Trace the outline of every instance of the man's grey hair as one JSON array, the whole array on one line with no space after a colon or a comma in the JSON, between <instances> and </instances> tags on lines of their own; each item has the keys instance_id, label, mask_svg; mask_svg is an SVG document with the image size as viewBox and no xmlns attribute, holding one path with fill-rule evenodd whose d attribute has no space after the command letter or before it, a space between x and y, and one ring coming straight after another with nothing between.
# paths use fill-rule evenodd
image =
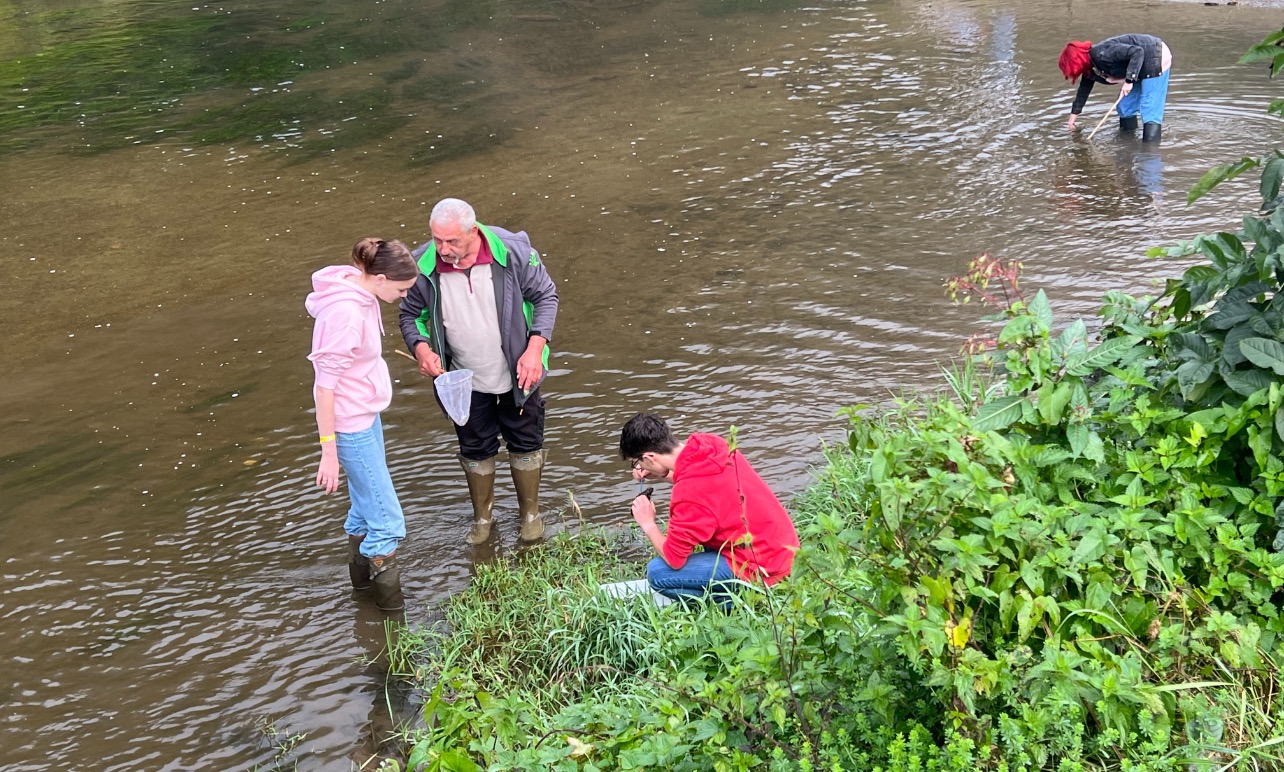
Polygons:
<instances>
[{"instance_id":1,"label":"man's grey hair","mask_svg":"<svg viewBox=\"0 0 1284 772\"><path fill-rule=\"evenodd\" d=\"M476 224L476 216L473 207L463 200L455 198L441 199L433 208L430 217L430 224L454 224L462 231L470 231Z\"/></svg>"}]
</instances>

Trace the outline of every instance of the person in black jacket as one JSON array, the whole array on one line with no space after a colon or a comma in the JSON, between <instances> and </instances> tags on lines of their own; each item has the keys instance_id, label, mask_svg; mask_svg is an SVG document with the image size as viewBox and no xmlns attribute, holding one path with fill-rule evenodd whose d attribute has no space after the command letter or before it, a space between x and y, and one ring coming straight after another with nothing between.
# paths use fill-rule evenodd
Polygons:
<instances>
[{"instance_id":1,"label":"person in black jacket","mask_svg":"<svg viewBox=\"0 0 1284 772\"><path fill-rule=\"evenodd\" d=\"M1081 78L1068 122L1068 127L1073 130L1076 122L1095 83L1122 84L1118 108L1121 131L1135 131L1139 116L1143 125L1143 141L1158 141L1163 133L1161 129L1172 59L1168 46L1159 37L1143 34L1125 34L1109 38L1094 45L1089 41L1071 41L1064 49L1059 60L1059 66L1065 77L1073 82Z\"/></svg>"}]
</instances>

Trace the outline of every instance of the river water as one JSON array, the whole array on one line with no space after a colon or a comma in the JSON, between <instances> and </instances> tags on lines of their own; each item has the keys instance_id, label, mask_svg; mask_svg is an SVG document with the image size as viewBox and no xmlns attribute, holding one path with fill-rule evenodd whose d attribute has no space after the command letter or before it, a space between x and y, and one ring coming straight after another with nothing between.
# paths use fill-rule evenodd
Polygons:
<instances>
[{"instance_id":1,"label":"river water","mask_svg":"<svg viewBox=\"0 0 1284 772\"><path fill-rule=\"evenodd\" d=\"M1279 25L1277 10L1179 3L1055 0L761 0L382 0L371 3L289 0L221 4L0 0L0 241L6 257L0 303L2 381L0 655L0 767L4 769L268 769L292 740L300 769L349 769L364 763L401 702L361 660L377 620L344 590L343 498L318 493L305 296L312 270L345 260L354 241L372 235L421 242L433 202L454 195L473 202L482 221L530 232L562 294L550 377L545 510L558 522L571 496L596 523L628 524L629 474L615 452L619 426L637 410L661 411L680 432L738 430L743 451L783 496L804 488L825 444L843 439L839 409L941 384L940 368L981 325L976 306L951 307L940 285L981 251L1025 261L1025 287L1046 289L1063 324L1112 289L1149 294L1181 267L1143 257L1144 249L1235 225L1255 200L1253 173L1186 207L1184 194L1207 167L1275 147L1280 127L1263 109L1278 93L1261 65L1236 66L1238 55ZM398 388L385 420L388 454L412 536L400 549L410 622L421 621L469 580L474 561L512 552L517 536L511 483L499 475L500 538L483 553L461 542L471 516L449 426L408 361L388 355ZM1176 55L1162 145L1148 148L1108 127L1085 140L1114 95L1097 90L1074 137L1063 126L1073 92L1054 64L1063 42L1131 31L1160 34Z\"/></svg>"}]
</instances>

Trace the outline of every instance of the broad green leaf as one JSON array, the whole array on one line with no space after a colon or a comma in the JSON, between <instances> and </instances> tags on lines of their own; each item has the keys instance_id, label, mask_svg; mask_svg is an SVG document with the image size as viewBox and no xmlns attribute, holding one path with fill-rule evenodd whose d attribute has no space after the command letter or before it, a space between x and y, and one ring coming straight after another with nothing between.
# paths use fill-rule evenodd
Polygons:
<instances>
[{"instance_id":1,"label":"broad green leaf","mask_svg":"<svg viewBox=\"0 0 1284 772\"><path fill-rule=\"evenodd\" d=\"M1181 320L1186 318L1191 308L1191 294L1188 289L1182 287L1173 294L1172 308L1175 318Z\"/></svg>"},{"instance_id":2,"label":"broad green leaf","mask_svg":"<svg viewBox=\"0 0 1284 772\"><path fill-rule=\"evenodd\" d=\"M1231 372L1223 372L1222 377L1227 386L1237 394L1247 397L1270 386L1274 380L1268 371L1257 369L1244 369Z\"/></svg>"},{"instance_id":3,"label":"broad green leaf","mask_svg":"<svg viewBox=\"0 0 1284 772\"><path fill-rule=\"evenodd\" d=\"M1129 335L1106 340L1073 363L1067 362L1067 373L1076 376L1083 376L1088 375L1097 370L1113 364L1129 352L1140 340L1137 336Z\"/></svg>"},{"instance_id":4,"label":"broad green leaf","mask_svg":"<svg viewBox=\"0 0 1284 772\"><path fill-rule=\"evenodd\" d=\"M1215 366L1213 362L1188 361L1178 367L1176 372L1178 381L1183 397L1188 400L1195 399L1199 387L1205 384L1214 372Z\"/></svg>"},{"instance_id":5,"label":"broad green leaf","mask_svg":"<svg viewBox=\"0 0 1284 772\"><path fill-rule=\"evenodd\" d=\"M982 406L973 421L973 427L975 431L982 432L993 431L1006 428L1022 416L1022 404L1027 400L1022 396L1010 396L997 399Z\"/></svg>"},{"instance_id":6,"label":"broad green leaf","mask_svg":"<svg viewBox=\"0 0 1284 772\"><path fill-rule=\"evenodd\" d=\"M1202 335L1192 332L1177 332L1170 335L1168 339L1173 345L1177 355L1184 360L1191 361L1209 361L1215 356L1215 352Z\"/></svg>"},{"instance_id":7,"label":"broad green leaf","mask_svg":"<svg viewBox=\"0 0 1284 772\"><path fill-rule=\"evenodd\" d=\"M1081 422L1070 423L1066 427L1066 434L1072 450L1076 456L1082 457L1087 446L1090 430L1087 425Z\"/></svg>"},{"instance_id":8,"label":"broad green leaf","mask_svg":"<svg viewBox=\"0 0 1284 772\"><path fill-rule=\"evenodd\" d=\"M1072 564L1079 565L1098 561L1105 553L1105 535L1099 528L1094 528L1087 531L1076 548L1072 558Z\"/></svg>"},{"instance_id":9,"label":"broad green leaf","mask_svg":"<svg viewBox=\"0 0 1284 772\"><path fill-rule=\"evenodd\" d=\"M1052 425L1059 423L1072 394L1072 386L1068 383L1063 381L1059 383L1047 383L1039 389L1038 409L1040 416L1045 424Z\"/></svg>"},{"instance_id":10,"label":"broad green leaf","mask_svg":"<svg viewBox=\"0 0 1284 772\"><path fill-rule=\"evenodd\" d=\"M1246 357L1241 350L1239 344L1244 340L1257 336L1253 329L1248 325L1239 325L1229 330L1223 342L1222 357L1227 364L1233 367L1245 361Z\"/></svg>"},{"instance_id":11,"label":"broad green leaf","mask_svg":"<svg viewBox=\"0 0 1284 772\"><path fill-rule=\"evenodd\" d=\"M1238 61L1238 64L1246 64L1265 59L1273 59L1284 52L1275 42L1281 39L1279 36L1284 33L1277 32L1268 37L1245 52Z\"/></svg>"},{"instance_id":12,"label":"broad green leaf","mask_svg":"<svg viewBox=\"0 0 1284 772\"><path fill-rule=\"evenodd\" d=\"M1240 350L1248 360L1257 366L1270 369L1279 375L1284 375L1284 345L1277 341L1265 338L1249 338L1240 342Z\"/></svg>"},{"instance_id":13,"label":"broad green leaf","mask_svg":"<svg viewBox=\"0 0 1284 772\"><path fill-rule=\"evenodd\" d=\"M948 579L941 580L926 576L923 576L920 581L928 592L929 597L934 604L938 606L944 607L946 603L946 599L951 596L950 583Z\"/></svg>"},{"instance_id":14,"label":"broad green leaf","mask_svg":"<svg viewBox=\"0 0 1284 772\"><path fill-rule=\"evenodd\" d=\"M1053 321L1053 313L1049 302L1044 290L1040 289L1030 304L1028 309L1030 313L1039 323L1043 331L1050 331Z\"/></svg>"},{"instance_id":15,"label":"broad green leaf","mask_svg":"<svg viewBox=\"0 0 1284 772\"><path fill-rule=\"evenodd\" d=\"M1266 162L1261 175L1260 191L1263 202L1268 202L1276 198L1280 192L1281 181L1284 177L1284 159L1278 155ZM1284 54L1280 49L1276 47L1277 54Z\"/></svg>"},{"instance_id":16,"label":"broad green leaf","mask_svg":"<svg viewBox=\"0 0 1284 772\"><path fill-rule=\"evenodd\" d=\"M1087 438L1087 442L1082 454L1085 459L1098 463L1104 462L1105 458L1103 440L1097 432L1090 431Z\"/></svg>"},{"instance_id":17,"label":"broad green leaf","mask_svg":"<svg viewBox=\"0 0 1284 772\"><path fill-rule=\"evenodd\" d=\"M1187 198L1187 205L1192 203L1205 195L1215 187L1223 182L1238 176L1244 172L1257 166L1259 160L1245 156L1241 160L1214 167L1204 174L1188 193Z\"/></svg>"},{"instance_id":18,"label":"broad green leaf","mask_svg":"<svg viewBox=\"0 0 1284 772\"><path fill-rule=\"evenodd\" d=\"M430 757L429 746L429 742L423 740L414 747L407 761L407 772L416 772L429 762Z\"/></svg>"},{"instance_id":19,"label":"broad green leaf","mask_svg":"<svg viewBox=\"0 0 1284 772\"><path fill-rule=\"evenodd\" d=\"M1261 218L1254 215L1246 215L1242 221L1245 234L1254 245L1254 252L1266 255L1276 250L1284 239L1284 235L1272 228ZM1280 161L1280 166L1284 170L1284 159L1275 159Z\"/></svg>"},{"instance_id":20,"label":"broad green leaf","mask_svg":"<svg viewBox=\"0 0 1284 772\"><path fill-rule=\"evenodd\" d=\"M1228 301L1224 300L1218 303L1216 311L1208 318L1207 324L1214 329L1226 330L1247 319L1254 314L1254 310L1246 300L1237 299Z\"/></svg>"},{"instance_id":21,"label":"broad green leaf","mask_svg":"<svg viewBox=\"0 0 1284 772\"><path fill-rule=\"evenodd\" d=\"M1087 350L1087 329L1083 319L1077 319L1066 328L1062 332L1058 339L1058 347L1063 357L1068 357L1073 354Z\"/></svg>"}]
</instances>

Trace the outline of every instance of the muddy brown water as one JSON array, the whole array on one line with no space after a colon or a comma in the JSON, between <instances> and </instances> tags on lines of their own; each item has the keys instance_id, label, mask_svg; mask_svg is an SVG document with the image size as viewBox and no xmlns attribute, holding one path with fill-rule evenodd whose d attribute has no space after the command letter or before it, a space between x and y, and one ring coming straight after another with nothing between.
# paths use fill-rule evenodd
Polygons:
<instances>
[{"instance_id":1,"label":"muddy brown water","mask_svg":"<svg viewBox=\"0 0 1284 772\"><path fill-rule=\"evenodd\" d=\"M659 410L681 431L738 429L744 451L783 496L805 488L825 442L842 441L841 408L941 384L939 367L979 325L979 308L950 306L940 284L983 250L1025 261L1026 287L1047 290L1061 322L1089 313L1105 290L1150 293L1179 266L1143 258L1144 249L1235 225L1255 199L1252 173L1188 208L1184 194L1207 167L1276 146L1280 127L1263 109L1278 94L1260 66L1233 62L1280 21L1264 8L1078 0L895 0L745 3L676 0L349 4L277 0L252 6L0 1L0 243L3 247L0 520L3 527L0 767L7 769L243 769L272 766L278 749L259 729L264 721L298 742L299 769L349 769L370 758L371 738L389 723L380 677L360 663L367 612L344 591L342 497L326 498L311 484L317 456L310 398L308 276L369 234L419 243L431 204L445 195L470 199L483 221L529 232L558 283L562 300L547 391L550 462L542 501L555 521L571 493L592 522L626 525L632 484L614 449L620 424L638 410ZM398 388L385 420L388 454L411 532L401 551L410 620L421 620L468 582L477 553L461 541L470 516L450 428L407 361L388 355ZM1062 43L1130 31L1160 34L1176 54L1163 145L1153 149L1105 128L1092 143L1063 129L1072 92L1054 65ZM511 484L500 474L498 553L511 553L517 536ZM1095 93L1082 122L1090 128L1113 99Z\"/></svg>"}]
</instances>

